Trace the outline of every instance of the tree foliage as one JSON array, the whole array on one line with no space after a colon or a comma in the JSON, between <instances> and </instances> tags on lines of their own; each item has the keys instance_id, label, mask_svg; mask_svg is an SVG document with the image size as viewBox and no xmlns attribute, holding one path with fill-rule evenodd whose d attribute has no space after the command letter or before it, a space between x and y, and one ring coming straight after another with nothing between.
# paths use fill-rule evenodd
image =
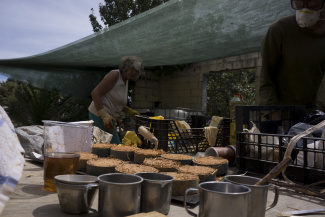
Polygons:
<instances>
[{"instance_id":1,"label":"tree foliage","mask_svg":"<svg viewBox=\"0 0 325 217\"><path fill-rule=\"evenodd\" d=\"M97 20L97 18L94 14L94 10L95 9L91 8L92 14L89 15L89 18L94 32L98 32L104 28L99 24L99 22Z\"/></svg>"},{"instance_id":2,"label":"tree foliage","mask_svg":"<svg viewBox=\"0 0 325 217\"><path fill-rule=\"evenodd\" d=\"M255 69L246 69L248 70L233 71L229 71L217 73L212 73L208 76L207 93L207 115L212 116L230 117L229 110L229 101L233 98L233 94L237 93L241 94L246 105L255 105Z\"/></svg>"},{"instance_id":3,"label":"tree foliage","mask_svg":"<svg viewBox=\"0 0 325 217\"><path fill-rule=\"evenodd\" d=\"M87 109L92 99L81 99L62 96L59 91L55 89L41 88L36 88L29 84L9 79L5 82L0 83L0 103L5 109L15 126L42 125L42 120L72 121L88 120L88 111Z\"/></svg>"},{"instance_id":4,"label":"tree foliage","mask_svg":"<svg viewBox=\"0 0 325 217\"><path fill-rule=\"evenodd\" d=\"M104 25L104 27L98 22L97 18L94 14L94 10L95 9L91 8L91 12L92 12L89 16L90 21L94 32L98 32L104 28L108 28L108 27L121 22L134 16L144 12L157 6L169 0L105 0L105 4L99 3L99 11L101 19Z\"/></svg>"}]
</instances>

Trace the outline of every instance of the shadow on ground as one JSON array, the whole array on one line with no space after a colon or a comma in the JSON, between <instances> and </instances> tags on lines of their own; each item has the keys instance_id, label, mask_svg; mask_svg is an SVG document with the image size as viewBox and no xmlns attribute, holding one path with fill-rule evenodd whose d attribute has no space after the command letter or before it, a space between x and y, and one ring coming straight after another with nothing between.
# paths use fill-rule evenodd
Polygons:
<instances>
[{"instance_id":1,"label":"shadow on ground","mask_svg":"<svg viewBox=\"0 0 325 217\"><path fill-rule=\"evenodd\" d=\"M47 217L58 216L63 217L67 216L71 217L72 216L71 214L67 214L62 212L59 204L50 204L48 205L44 205L46 206L39 207L33 211L33 216L36 217L42 217L46 216ZM84 217L93 217L98 216L98 213L93 212L89 211L91 212L84 214L80 214ZM78 214L77 216L79 216Z\"/></svg>"}]
</instances>

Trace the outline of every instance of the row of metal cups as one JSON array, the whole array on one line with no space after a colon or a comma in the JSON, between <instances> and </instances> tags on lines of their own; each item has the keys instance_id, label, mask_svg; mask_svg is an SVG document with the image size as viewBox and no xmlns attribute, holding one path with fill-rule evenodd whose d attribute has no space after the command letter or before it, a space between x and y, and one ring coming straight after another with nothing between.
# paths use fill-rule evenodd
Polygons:
<instances>
[{"instance_id":1,"label":"row of metal cups","mask_svg":"<svg viewBox=\"0 0 325 217\"><path fill-rule=\"evenodd\" d=\"M208 217L213 217L217 216L228 217L265 217L265 211L277 205L279 192L277 187L269 184L265 185L255 185L260 179L254 177L238 175L227 175L222 182L206 182L199 184L199 188L190 188L185 191L184 205L185 209L191 216ZM199 211L198 215L193 212L188 208L186 203L188 194L191 190L200 193L199 200ZM267 198L268 190L271 186L274 191L274 199L271 205L267 207Z\"/></svg>"},{"instance_id":2,"label":"row of metal cups","mask_svg":"<svg viewBox=\"0 0 325 217\"><path fill-rule=\"evenodd\" d=\"M157 173L144 173L136 173L135 175L119 173L106 174L96 177L97 176L81 175L60 175L55 177L55 184L59 200L60 206L63 212L71 214L76 214L87 213L91 208L96 191L99 189L98 207L98 216L108 216L121 217L131 215L142 212L147 212L156 211L164 214L168 214L170 207L173 177L165 174Z\"/></svg>"},{"instance_id":3,"label":"row of metal cups","mask_svg":"<svg viewBox=\"0 0 325 217\"><path fill-rule=\"evenodd\" d=\"M99 216L113 216L115 217L132 215L141 212L147 212L156 211L164 214L168 214L170 207L173 177L165 174L157 173L137 173L134 175L119 173L113 173L111 174L105 174L98 177L94 176L80 175L61 175L55 177L55 183L60 204L62 211L66 213L77 214L88 212L93 202L96 191L99 188L98 212ZM198 189L194 188L190 188L185 191L184 202L185 209L190 215L202 217L213 217L217 215L224 217L264 217L266 210L276 206L278 199L278 187L271 185L254 186L260 179L248 176L232 175L227 175L222 182L213 181L200 183ZM186 203L189 191L196 191L199 195L199 211L198 215L191 211ZM275 195L273 203L267 208L267 195L269 187L273 187Z\"/></svg>"}]
</instances>

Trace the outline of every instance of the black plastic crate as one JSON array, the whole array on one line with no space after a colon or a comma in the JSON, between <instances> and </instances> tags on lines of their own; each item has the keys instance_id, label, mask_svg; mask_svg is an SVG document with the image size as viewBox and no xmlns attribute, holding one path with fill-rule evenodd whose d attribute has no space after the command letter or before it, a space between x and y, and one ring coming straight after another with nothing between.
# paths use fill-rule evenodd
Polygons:
<instances>
[{"instance_id":1,"label":"black plastic crate","mask_svg":"<svg viewBox=\"0 0 325 217\"><path fill-rule=\"evenodd\" d=\"M219 122L218 127L218 132L216 140L215 146L219 147L222 146L224 147L229 145L230 143L230 127L231 119L229 118L224 118ZM208 116L196 115L189 115L186 119L185 121L192 127L190 128L203 128L209 126L211 121L212 117Z\"/></svg>"},{"instance_id":2,"label":"black plastic crate","mask_svg":"<svg viewBox=\"0 0 325 217\"><path fill-rule=\"evenodd\" d=\"M224 118L219 122L218 129L219 129L218 132L216 140L216 142L215 146L220 147L220 146L224 147L230 145L230 124L232 120L229 118Z\"/></svg>"},{"instance_id":3,"label":"black plastic crate","mask_svg":"<svg viewBox=\"0 0 325 217\"><path fill-rule=\"evenodd\" d=\"M277 134L279 127L283 128L285 133L300 120L305 117L305 106L238 106L236 109L236 166L239 171L246 172L258 175L265 175L280 162L282 161L288 143L293 136ZM302 147L294 146L291 156L295 162L286 169L286 176L293 181L303 184L310 184L325 179L325 151L323 146L319 146L324 140L323 138L309 137L303 137L298 144L303 144ZM261 133L257 134L243 132L243 128L251 129L252 125L253 121ZM279 179L283 178L280 174Z\"/></svg>"},{"instance_id":4,"label":"black plastic crate","mask_svg":"<svg viewBox=\"0 0 325 217\"><path fill-rule=\"evenodd\" d=\"M137 131L140 126L144 126L158 139L159 143L158 148L171 153L190 153L203 152L210 146L204 135L204 128L178 129L175 120L167 119L161 120L140 116L136 116L136 132L143 142L143 148L152 148L153 144L147 140L142 137Z\"/></svg>"},{"instance_id":5,"label":"black plastic crate","mask_svg":"<svg viewBox=\"0 0 325 217\"><path fill-rule=\"evenodd\" d=\"M237 150L236 152L237 168L241 172L246 172L257 175L265 175L279 163L283 159L287 144L293 136L273 134L254 134L241 132L243 133L237 133ZM306 137L302 137L302 147L298 147L296 143L291 155L294 161L290 166L288 166L285 173L288 178L293 181L300 184L311 184L325 179L325 138ZM278 178L283 179L282 174Z\"/></svg>"},{"instance_id":6,"label":"black plastic crate","mask_svg":"<svg viewBox=\"0 0 325 217\"><path fill-rule=\"evenodd\" d=\"M211 117L207 116L199 115L190 115L188 116L187 116L185 120L191 127L192 128L202 128L208 126L209 126L210 120L211 122Z\"/></svg>"},{"instance_id":7,"label":"black plastic crate","mask_svg":"<svg viewBox=\"0 0 325 217\"><path fill-rule=\"evenodd\" d=\"M305 106L236 106L236 132L243 132L243 128L249 129L253 126L251 122L254 122L261 133L265 133L278 134L278 129L281 125L285 133L287 131L302 118L305 117Z\"/></svg>"}]
</instances>

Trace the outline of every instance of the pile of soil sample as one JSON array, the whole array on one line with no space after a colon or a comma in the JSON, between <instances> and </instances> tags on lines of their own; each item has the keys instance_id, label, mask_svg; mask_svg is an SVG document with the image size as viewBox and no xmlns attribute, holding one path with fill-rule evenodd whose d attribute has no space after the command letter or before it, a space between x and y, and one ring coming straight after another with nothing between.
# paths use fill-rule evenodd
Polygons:
<instances>
[{"instance_id":1,"label":"pile of soil sample","mask_svg":"<svg viewBox=\"0 0 325 217\"><path fill-rule=\"evenodd\" d=\"M163 154L162 156L163 158L177 161L181 163L181 165L192 165L193 161L191 160L193 160L193 156L188 155L184 154Z\"/></svg>"},{"instance_id":2,"label":"pile of soil sample","mask_svg":"<svg viewBox=\"0 0 325 217\"><path fill-rule=\"evenodd\" d=\"M157 169L161 172L173 172L177 171L177 168L181 165L180 162L175 161L167 159L165 159L161 157L156 157L158 158L146 158L143 162L144 165L151 166Z\"/></svg>"},{"instance_id":3,"label":"pile of soil sample","mask_svg":"<svg viewBox=\"0 0 325 217\"><path fill-rule=\"evenodd\" d=\"M143 172L153 172L158 173L159 171L159 170L153 167L144 165L137 164L133 164L132 163L128 164L123 164L115 167L115 171L116 173L120 173L133 174Z\"/></svg>"},{"instance_id":4,"label":"pile of soil sample","mask_svg":"<svg viewBox=\"0 0 325 217\"><path fill-rule=\"evenodd\" d=\"M80 155L78 167L79 172L80 171L86 171L86 165L88 160L95 159L99 157L95 154L87 152L74 152Z\"/></svg>"},{"instance_id":5,"label":"pile of soil sample","mask_svg":"<svg viewBox=\"0 0 325 217\"><path fill-rule=\"evenodd\" d=\"M133 161L134 159L134 151L140 148L134 146L130 146L120 145L122 146L117 146L111 147L110 154L110 155L112 158L116 158L125 161Z\"/></svg>"},{"instance_id":6,"label":"pile of soil sample","mask_svg":"<svg viewBox=\"0 0 325 217\"><path fill-rule=\"evenodd\" d=\"M212 168L212 167L203 166L199 166L193 165L195 166L187 165L183 165L178 168L178 172L180 173L184 173L189 174L198 175L200 180L200 184L202 182L212 181L216 181L216 175L217 169Z\"/></svg>"},{"instance_id":7,"label":"pile of soil sample","mask_svg":"<svg viewBox=\"0 0 325 217\"><path fill-rule=\"evenodd\" d=\"M163 172L163 174L166 174L172 176L174 179L172 183L172 196L180 196L184 195L186 190L189 188L198 188L199 181L199 177L197 175L181 173L173 172ZM187 194L195 194L196 192L191 191Z\"/></svg>"},{"instance_id":8,"label":"pile of soil sample","mask_svg":"<svg viewBox=\"0 0 325 217\"><path fill-rule=\"evenodd\" d=\"M124 163L126 162L119 159L109 158L96 158L98 159L94 159L88 160L86 168L86 173L90 175L94 175L97 176L108 173L114 173L115 171L115 167Z\"/></svg>"},{"instance_id":9,"label":"pile of soil sample","mask_svg":"<svg viewBox=\"0 0 325 217\"><path fill-rule=\"evenodd\" d=\"M134 162L140 164L142 164L145 159L148 158L152 158L159 157L166 153L162 150L158 149L139 149L134 151Z\"/></svg>"},{"instance_id":10,"label":"pile of soil sample","mask_svg":"<svg viewBox=\"0 0 325 217\"><path fill-rule=\"evenodd\" d=\"M117 145L115 144L102 143L98 143L96 144L92 144L92 153L96 154L97 155L99 156L97 157L109 157L110 155L110 151L111 147L113 147Z\"/></svg>"},{"instance_id":11,"label":"pile of soil sample","mask_svg":"<svg viewBox=\"0 0 325 217\"><path fill-rule=\"evenodd\" d=\"M220 157L212 156L206 156L202 157L199 157L194 159L193 161L194 165L204 166L208 166L219 170L217 172L216 174L217 176L226 174L228 171L229 166L228 165L228 160L224 158Z\"/></svg>"}]
</instances>

